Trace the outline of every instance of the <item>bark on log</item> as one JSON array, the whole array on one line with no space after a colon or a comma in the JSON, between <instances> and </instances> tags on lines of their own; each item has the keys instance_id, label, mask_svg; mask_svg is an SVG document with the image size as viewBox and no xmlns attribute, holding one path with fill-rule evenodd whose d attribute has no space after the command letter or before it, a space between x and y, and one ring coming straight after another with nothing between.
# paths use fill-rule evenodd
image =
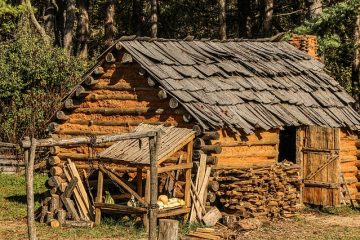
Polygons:
<instances>
[{"instance_id":1,"label":"bark on log","mask_svg":"<svg viewBox=\"0 0 360 240\"><path fill-rule=\"evenodd\" d=\"M85 0L78 0L78 6L79 12L78 17L77 38L78 38L77 55L80 58L86 59L88 56L88 49L89 29L89 17L88 13L89 5L89 1Z\"/></svg>"},{"instance_id":2,"label":"bark on log","mask_svg":"<svg viewBox=\"0 0 360 240\"><path fill-rule=\"evenodd\" d=\"M222 152L222 148L220 144L221 143L216 143L218 144L210 145L205 145L201 147L201 150L206 153L211 153L220 154Z\"/></svg>"},{"instance_id":3,"label":"bark on log","mask_svg":"<svg viewBox=\"0 0 360 240\"><path fill-rule=\"evenodd\" d=\"M159 235L158 240L177 240L178 238L179 227L179 223L177 220L165 219L160 219L159 222Z\"/></svg>"},{"instance_id":4,"label":"bark on log","mask_svg":"<svg viewBox=\"0 0 360 240\"><path fill-rule=\"evenodd\" d=\"M158 28L157 23L158 19L157 14L157 0L151 0L151 37L153 38L157 38L157 34Z\"/></svg>"},{"instance_id":5,"label":"bark on log","mask_svg":"<svg viewBox=\"0 0 360 240\"><path fill-rule=\"evenodd\" d=\"M217 140L221 137L220 136L219 132L215 131L211 132L204 132L203 137L202 135L202 139L207 140Z\"/></svg>"},{"instance_id":6,"label":"bark on log","mask_svg":"<svg viewBox=\"0 0 360 240\"><path fill-rule=\"evenodd\" d=\"M78 98L80 98L87 95L88 93L85 89L84 87L80 86L78 86L75 92L75 96Z\"/></svg>"},{"instance_id":7,"label":"bark on log","mask_svg":"<svg viewBox=\"0 0 360 240\"><path fill-rule=\"evenodd\" d=\"M88 76L85 80L84 83L88 86L92 86L98 83L99 81L94 79L92 76Z\"/></svg>"}]
</instances>

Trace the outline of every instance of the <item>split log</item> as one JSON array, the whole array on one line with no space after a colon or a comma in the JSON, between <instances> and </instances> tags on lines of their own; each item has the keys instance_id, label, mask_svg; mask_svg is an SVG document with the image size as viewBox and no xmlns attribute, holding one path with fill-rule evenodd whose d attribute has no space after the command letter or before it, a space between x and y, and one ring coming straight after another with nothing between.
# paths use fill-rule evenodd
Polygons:
<instances>
[{"instance_id":1,"label":"split log","mask_svg":"<svg viewBox=\"0 0 360 240\"><path fill-rule=\"evenodd\" d=\"M57 212L57 220L59 221L60 225L63 225L65 223L66 217L66 211L62 209L59 209Z\"/></svg>"},{"instance_id":2,"label":"split log","mask_svg":"<svg viewBox=\"0 0 360 240\"><path fill-rule=\"evenodd\" d=\"M71 221L67 220L66 222L65 220L64 226L67 227L85 227L92 228L94 226L94 222L86 221Z\"/></svg>"},{"instance_id":3,"label":"split log","mask_svg":"<svg viewBox=\"0 0 360 240\"><path fill-rule=\"evenodd\" d=\"M214 226L222 217L222 215L220 211L215 207L213 207L204 215L202 219L205 225L208 226Z\"/></svg>"},{"instance_id":4,"label":"split log","mask_svg":"<svg viewBox=\"0 0 360 240\"><path fill-rule=\"evenodd\" d=\"M54 187L58 188L65 180L64 181L61 177L57 176L52 176L54 177L50 177L47 182L50 187Z\"/></svg>"},{"instance_id":5,"label":"split log","mask_svg":"<svg viewBox=\"0 0 360 240\"><path fill-rule=\"evenodd\" d=\"M214 203L216 200L216 194L213 192L208 192L207 196L207 200L211 203Z\"/></svg>"},{"instance_id":6,"label":"split log","mask_svg":"<svg viewBox=\"0 0 360 240\"><path fill-rule=\"evenodd\" d=\"M220 185L219 182L215 181L210 181L208 185L208 188L213 191L215 191L215 192L219 190Z\"/></svg>"}]
</instances>

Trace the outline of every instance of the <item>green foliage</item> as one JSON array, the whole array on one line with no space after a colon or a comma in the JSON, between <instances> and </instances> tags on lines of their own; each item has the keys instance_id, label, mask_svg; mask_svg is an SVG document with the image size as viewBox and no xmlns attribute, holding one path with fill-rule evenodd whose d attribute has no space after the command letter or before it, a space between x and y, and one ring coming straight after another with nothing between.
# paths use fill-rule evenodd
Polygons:
<instances>
[{"instance_id":1,"label":"green foliage","mask_svg":"<svg viewBox=\"0 0 360 240\"><path fill-rule=\"evenodd\" d=\"M2 40L2 38L8 38L13 32L16 27L16 20L24 10L24 8L22 5L14 6L10 4L5 0L0 0L0 40Z\"/></svg>"},{"instance_id":2,"label":"green foliage","mask_svg":"<svg viewBox=\"0 0 360 240\"><path fill-rule=\"evenodd\" d=\"M306 21L305 23L294 30L296 34L314 34L319 36L319 53L324 56L326 67L343 86L349 91L351 91L351 65L354 54L354 46L353 39L357 10L360 5L360 0L354 0L350 1L344 1L324 9L323 13L316 19L310 21Z\"/></svg>"},{"instance_id":3,"label":"green foliage","mask_svg":"<svg viewBox=\"0 0 360 240\"><path fill-rule=\"evenodd\" d=\"M53 47L44 44L40 38L28 32L20 31L13 40L0 43L0 85L0 130L1 128L0 138L4 141L16 141L22 138L25 134L40 137L44 132L45 122L59 105L59 101L70 88L75 85L81 75L88 65L86 61L67 56L63 49Z\"/></svg>"}]
</instances>

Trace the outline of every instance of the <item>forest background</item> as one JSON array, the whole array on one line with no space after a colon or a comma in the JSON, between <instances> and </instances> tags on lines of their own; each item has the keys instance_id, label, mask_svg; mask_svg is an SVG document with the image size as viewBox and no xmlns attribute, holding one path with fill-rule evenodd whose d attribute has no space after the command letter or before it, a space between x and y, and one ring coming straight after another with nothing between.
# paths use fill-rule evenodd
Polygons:
<instances>
[{"instance_id":1,"label":"forest background","mask_svg":"<svg viewBox=\"0 0 360 240\"><path fill-rule=\"evenodd\" d=\"M0 141L17 143L25 136L46 137L46 122L60 105L61 99L79 80L84 72L96 59L99 54L121 36L130 35L182 39L190 35L198 39L267 38L274 36L281 36L282 40L286 40L293 34L309 34L318 36L319 54L328 71L357 101L354 107L359 109L360 57L360 0L195 0L32 0L0 0Z\"/></svg>"}]
</instances>

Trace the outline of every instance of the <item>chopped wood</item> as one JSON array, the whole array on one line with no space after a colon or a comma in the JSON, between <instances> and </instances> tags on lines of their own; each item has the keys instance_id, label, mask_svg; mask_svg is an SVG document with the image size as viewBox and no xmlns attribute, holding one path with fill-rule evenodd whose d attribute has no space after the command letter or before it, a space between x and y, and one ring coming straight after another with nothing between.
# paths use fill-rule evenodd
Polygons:
<instances>
[{"instance_id":1,"label":"chopped wood","mask_svg":"<svg viewBox=\"0 0 360 240\"><path fill-rule=\"evenodd\" d=\"M212 207L202 218L203 221L206 226L215 226L216 223L222 218L222 214L221 213L216 207Z\"/></svg>"}]
</instances>

